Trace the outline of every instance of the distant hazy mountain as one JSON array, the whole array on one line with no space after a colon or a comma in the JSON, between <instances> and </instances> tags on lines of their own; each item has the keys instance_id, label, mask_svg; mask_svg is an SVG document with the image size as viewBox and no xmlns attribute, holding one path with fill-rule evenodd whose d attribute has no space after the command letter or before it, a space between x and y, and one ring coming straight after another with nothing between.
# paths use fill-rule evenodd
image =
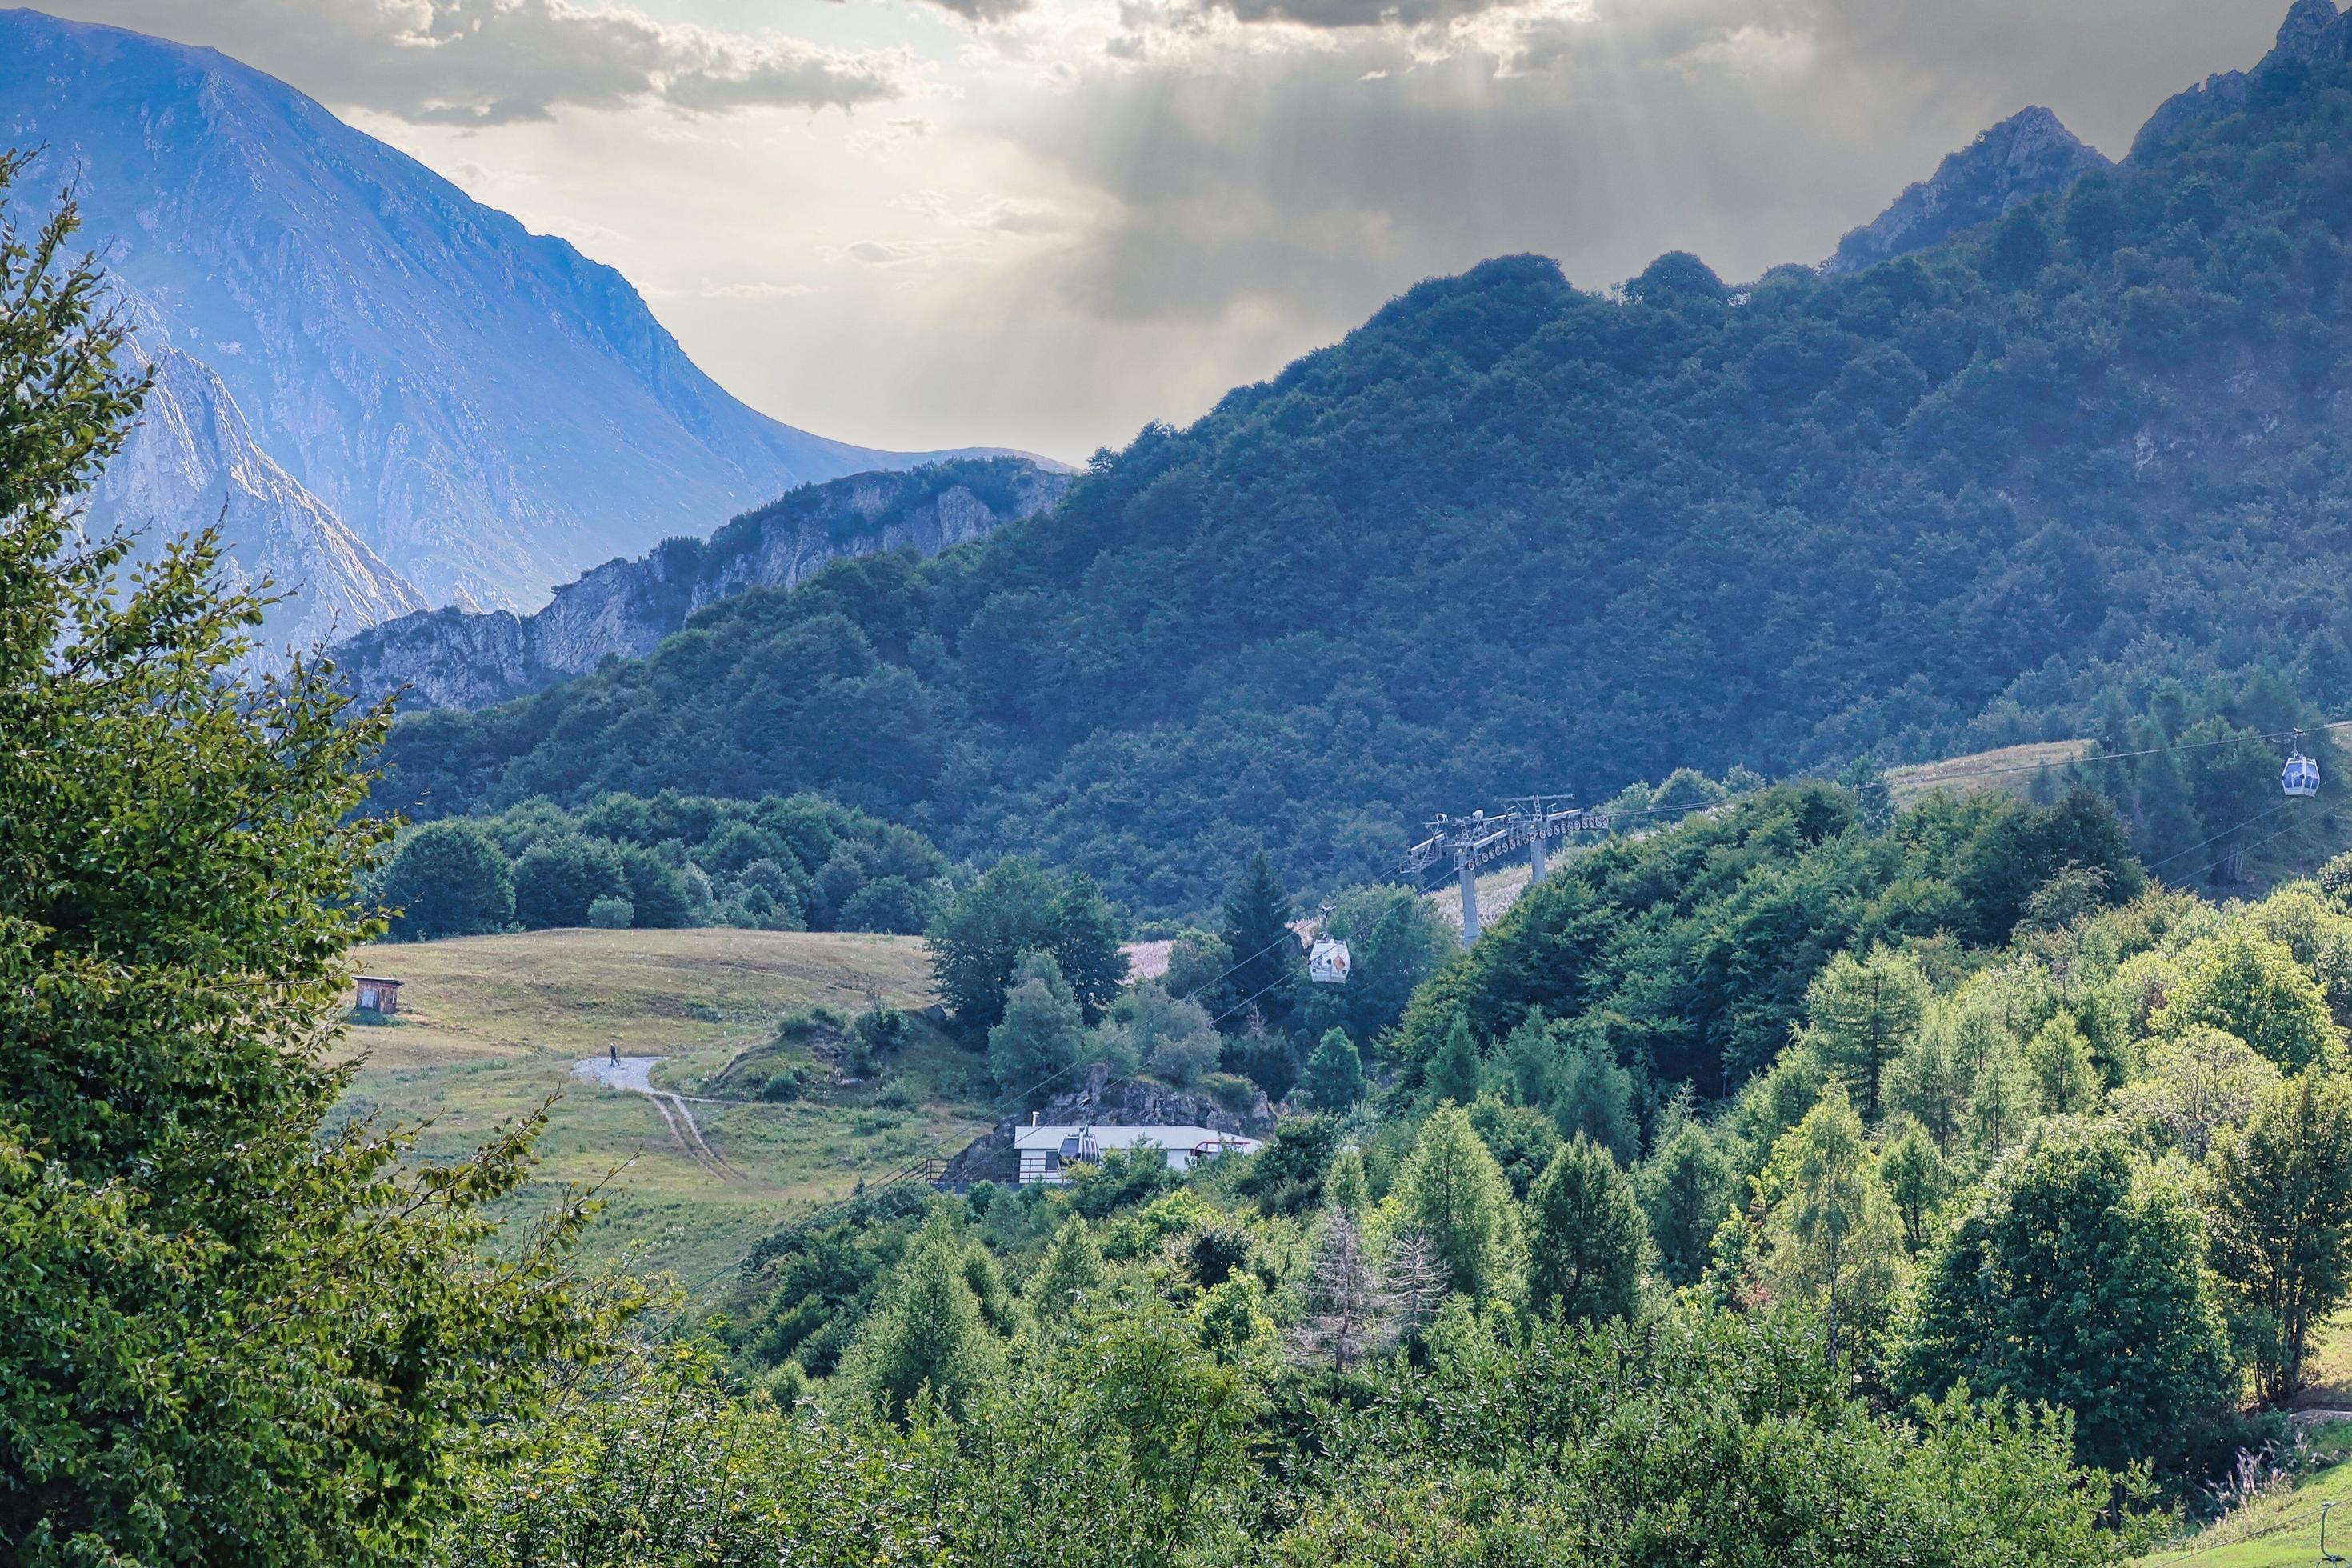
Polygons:
<instances>
[{"instance_id":1,"label":"distant hazy mountain","mask_svg":"<svg viewBox=\"0 0 2352 1568\"><path fill-rule=\"evenodd\" d=\"M464 593L484 603L529 608L588 566L727 517L801 483L923 460L854 447L782 426L740 404L697 369L621 275L477 202L412 160L349 127L287 85L210 50L16 9L0 12L0 144L51 148L43 175L77 183L90 241L105 243L110 267L168 322L172 344L215 369L270 456L436 603Z\"/></svg>"},{"instance_id":2,"label":"distant hazy mountain","mask_svg":"<svg viewBox=\"0 0 2352 1568\"><path fill-rule=\"evenodd\" d=\"M415 714L394 730L382 802L438 813L614 789L743 795L815 788L920 826L958 858L1022 851L1088 872L1132 911L1193 916L1264 847L1293 887L1328 889L1389 877L1417 824L1539 790L1596 801L1681 767L1835 772L1860 753L1913 759L2092 731L2111 698L2137 711L2168 680L2221 694L2287 679L2334 716L2352 704L2352 24L2309 0L2236 101L2203 92L2135 154L1891 262L1832 275L1790 266L1734 289L1687 254L1663 257L1611 295L1574 290L1549 260L1508 257L1412 289L1341 342L1226 397L1187 429L1155 426L1079 477L1060 506L962 551L724 600L656 649L488 710ZM1779 921L1795 901L1848 896L1825 884L1780 888L1739 919ZM2259 733L2283 705L2250 702L2231 716Z\"/></svg>"},{"instance_id":3,"label":"distant hazy mountain","mask_svg":"<svg viewBox=\"0 0 2352 1568\"><path fill-rule=\"evenodd\" d=\"M184 353L168 350L153 358L154 384L131 436L89 495L84 527L94 535L122 531L137 535L136 559L151 559L169 541L200 527L217 525L230 547L223 574L244 587L267 579L287 598L268 614L262 633L268 648L305 647L426 606L426 598L352 533L326 505L304 489L255 443L247 423L220 378Z\"/></svg>"},{"instance_id":4,"label":"distant hazy mountain","mask_svg":"<svg viewBox=\"0 0 2352 1568\"><path fill-rule=\"evenodd\" d=\"M1845 234L1825 269L1832 273L1850 272L1935 245L1963 229L1999 217L2029 199L2063 189L2086 171L2111 167L2109 160L2074 137L2050 110L2033 106L1982 132L1969 147L1946 157L1931 178L1910 186L1872 223Z\"/></svg>"},{"instance_id":5,"label":"distant hazy mountain","mask_svg":"<svg viewBox=\"0 0 2352 1568\"><path fill-rule=\"evenodd\" d=\"M983 537L1003 523L1039 513L1066 494L1072 477L1018 458L958 459L906 472L873 472L801 489L727 525L709 541L673 539L641 559L611 562L557 589L551 603L535 614L471 613L455 607L410 616L361 633L333 651L341 673L353 690L369 698L405 687L418 707L478 708L594 669L606 657L642 658L704 605L750 589L793 587L835 559L903 548L927 555Z\"/></svg>"}]
</instances>

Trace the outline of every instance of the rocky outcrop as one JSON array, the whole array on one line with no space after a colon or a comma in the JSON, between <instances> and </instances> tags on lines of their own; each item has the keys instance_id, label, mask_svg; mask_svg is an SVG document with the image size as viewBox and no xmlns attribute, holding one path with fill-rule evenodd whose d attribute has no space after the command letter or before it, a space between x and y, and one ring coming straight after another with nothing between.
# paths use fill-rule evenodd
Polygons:
<instances>
[{"instance_id":1,"label":"rocky outcrop","mask_svg":"<svg viewBox=\"0 0 2352 1568\"><path fill-rule=\"evenodd\" d=\"M333 654L352 690L368 698L404 689L414 706L470 709L520 696L594 668L607 657L643 658L702 606L749 589L793 587L836 559L901 549L929 554L982 538L1003 523L1045 510L1066 493L1070 476L1017 458L959 459L906 472L867 473L802 489L729 523L709 541L673 539L637 560L609 562L557 590L547 607L527 616L442 609L379 626L339 646Z\"/></svg>"},{"instance_id":2,"label":"rocky outcrop","mask_svg":"<svg viewBox=\"0 0 2352 1568\"><path fill-rule=\"evenodd\" d=\"M527 611L579 572L809 482L929 459L859 448L786 426L741 404L698 370L622 275L485 205L404 155L341 122L299 91L213 51L23 10L0 10L0 145L47 149L33 183L74 185L85 228L117 279L149 299L178 347L214 367L243 411L258 445L434 604L457 599Z\"/></svg>"},{"instance_id":3,"label":"rocky outcrop","mask_svg":"<svg viewBox=\"0 0 2352 1568\"><path fill-rule=\"evenodd\" d=\"M1968 147L1945 158L1931 179L1911 185L1872 223L1846 234L1823 268L1832 273L1851 272L1933 246L1963 229L1997 218L2032 197L2065 188L2084 173L2111 166L2105 156L2075 138L2049 109L2033 106L1984 132Z\"/></svg>"},{"instance_id":4,"label":"rocky outcrop","mask_svg":"<svg viewBox=\"0 0 2352 1568\"><path fill-rule=\"evenodd\" d=\"M283 598L265 614L257 663L279 664L288 647L305 649L425 606L425 596L362 542L325 504L292 479L257 445L236 401L213 370L181 353L167 350L152 357L152 386L131 434L88 497L82 528L95 538L121 532L132 538L132 563L154 559L171 541L202 528L217 528L226 552L218 569L226 583L246 590L268 583Z\"/></svg>"},{"instance_id":5,"label":"rocky outcrop","mask_svg":"<svg viewBox=\"0 0 2352 1568\"><path fill-rule=\"evenodd\" d=\"M2280 29L2272 50L2252 70L2219 73L2165 101L2135 137L2130 155L2135 159L2152 157L2180 134L2197 125L2233 113L2244 105L2255 81L2265 74L2352 59L2352 16L2340 15L2334 0L2295 0Z\"/></svg>"}]
</instances>

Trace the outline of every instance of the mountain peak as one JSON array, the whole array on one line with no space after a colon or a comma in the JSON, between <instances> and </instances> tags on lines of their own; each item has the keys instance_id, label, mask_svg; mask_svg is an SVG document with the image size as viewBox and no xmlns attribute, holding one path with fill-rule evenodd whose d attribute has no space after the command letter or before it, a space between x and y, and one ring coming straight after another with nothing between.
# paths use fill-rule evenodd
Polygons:
<instances>
[{"instance_id":1,"label":"mountain peak","mask_svg":"<svg viewBox=\"0 0 2352 1568\"><path fill-rule=\"evenodd\" d=\"M2329 36L2340 19L2335 0L2295 0L2280 29L2270 59L2305 60L2319 58L2326 50Z\"/></svg>"},{"instance_id":2,"label":"mountain peak","mask_svg":"<svg viewBox=\"0 0 2352 1568\"><path fill-rule=\"evenodd\" d=\"M1932 246L1958 231L1997 217L2032 197L2064 187L2088 170L2109 167L2108 159L2074 136L2049 108L2032 106L1986 130L1966 148L1947 156L1930 179L1911 185L1872 223L1846 234L1824 268L1832 273L1850 272ZM2307 3L2333 9L2329 0L2304 0Z\"/></svg>"}]
</instances>

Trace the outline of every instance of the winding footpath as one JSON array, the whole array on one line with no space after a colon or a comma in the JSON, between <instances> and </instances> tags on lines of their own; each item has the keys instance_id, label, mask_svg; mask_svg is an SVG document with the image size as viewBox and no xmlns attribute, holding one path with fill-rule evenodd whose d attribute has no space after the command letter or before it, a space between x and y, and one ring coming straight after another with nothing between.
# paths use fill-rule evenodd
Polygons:
<instances>
[{"instance_id":1,"label":"winding footpath","mask_svg":"<svg viewBox=\"0 0 2352 1568\"><path fill-rule=\"evenodd\" d=\"M745 1182L751 1178L722 1158L707 1142L683 1097L652 1084L650 1076L653 1067L667 1058L659 1056L623 1056L615 1062L604 1057L578 1059L572 1069L573 1077L611 1089L642 1095L651 1100L677 1148L722 1182Z\"/></svg>"}]
</instances>

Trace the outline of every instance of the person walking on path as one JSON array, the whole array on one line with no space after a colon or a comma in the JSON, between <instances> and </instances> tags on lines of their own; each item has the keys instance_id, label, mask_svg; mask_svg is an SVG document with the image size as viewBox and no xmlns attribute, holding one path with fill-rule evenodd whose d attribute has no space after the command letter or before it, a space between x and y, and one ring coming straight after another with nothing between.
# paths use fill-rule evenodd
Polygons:
<instances>
[{"instance_id":1,"label":"person walking on path","mask_svg":"<svg viewBox=\"0 0 2352 1568\"><path fill-rule=\"evenodd\" d=\"M619 1059L618 1056L617 1042L616 1040L608 1044L608 1056L611 1066L616 1070Z\"/></svg>"}]
</instances>

